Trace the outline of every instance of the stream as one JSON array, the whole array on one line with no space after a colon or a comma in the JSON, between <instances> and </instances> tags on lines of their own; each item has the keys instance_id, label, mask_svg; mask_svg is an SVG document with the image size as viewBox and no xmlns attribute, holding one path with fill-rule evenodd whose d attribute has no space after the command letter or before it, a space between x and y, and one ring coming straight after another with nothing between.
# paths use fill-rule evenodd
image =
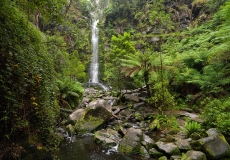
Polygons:
<instances>
[{"instance_id":1,"label":"stream","mask_svg":"<svg viewBox=\"0 0 230 160\"><path fill-rule=\"evenodd\" d=\"M61 143L59 152L57 156L57 160L143 160L143 157L136 155L131 157L123 155L118 153L116 147L110 147L101 145L94 142L94 135L92 134L88 134L80 136L75 136L72 138L69 137L66 139ZM92 22L91 29L92 33L91 42L91 49L92 55L90 67L90 78L88 84L88 85L97 86L101 88L106 91L109 89L109 88L99 82L98 74L99 64L98 44L99 36L99 30L97 26L102 16L102 8L100 5L100 0L87 0L89 1L91 6L95 9L90 12L91 16L91 24Z\"/></svg>"},{"instance_id":2,"label":"stream","mask_svg":"<svg viewBox=\"0 0 230 160\"><path fill-rule=\"evenodd\" d=\"M95 143L93 138L93 134L89 134L87 135L79 136L75 136L73 141L71 143L69 139L65 139L62 143L60 147L60 150L57 156L57 159L60 160L140 160L144 159L138 156L136 157L130 157L119 154L115 148L103 146Z\"/></svg>"}]
</instances>

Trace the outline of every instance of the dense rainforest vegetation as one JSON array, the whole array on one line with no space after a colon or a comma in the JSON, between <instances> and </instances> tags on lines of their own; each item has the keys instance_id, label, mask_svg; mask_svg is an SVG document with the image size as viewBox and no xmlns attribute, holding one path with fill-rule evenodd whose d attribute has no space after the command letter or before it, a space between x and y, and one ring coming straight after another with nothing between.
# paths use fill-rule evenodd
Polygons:
<instances>
[{"instance_id":1,"label":"dense rainforest vegetation","mask_svg":"<svg viewBox=\"0 0 230 160\"><path fill-rule=\"evenodd\" d=\"M99 25L100 33L99 51L100 55L100 81L110 86L119 95L121 90L146 86L148 97L148 105L156 108L162 112L175 108L190 107L201 111L207 127L216 127L224 134L229 134L230 128L230 108L229 104L230 78L230 0L174 0L99 0L104 13ZM59 141L55 133L55 129L63 119L62 109L75 109L81 100L84 92L83 83L87 81L89 64L91 55L90 34L90 12L94 6L87 0L0 0L0 7L0 121L0 159L52 159L58 149Z\"/></svg>"}]
</instances>

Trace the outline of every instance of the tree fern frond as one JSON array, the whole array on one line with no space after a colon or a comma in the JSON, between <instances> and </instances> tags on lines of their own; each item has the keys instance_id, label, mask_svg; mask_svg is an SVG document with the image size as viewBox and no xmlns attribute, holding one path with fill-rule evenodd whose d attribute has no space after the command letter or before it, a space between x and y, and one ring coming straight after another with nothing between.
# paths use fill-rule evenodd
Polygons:
<instances>
[{"instance_id":1,"label":"tree fern frond","mask_svg":"<svg viewBox=\"0 0 230 160\"><path fill-rule=\"evenodd\" d=\"M141 67L141 63L138 61L130 59L126 60L127 59L121 59L122 63L122 66L131 66L136 65L140 67Z\"/></svg>"},{"instance_id":2,"label":"tree fern frond","mask_svg":"<svg viewBox=\"0 0 230 160\"><path fill-rule=\"evenodd\" d=\"M226 85L230 84L230 77L226 77L228 78L223 78L219 80L218 85Z\"/></svg>"},{"instance_id":3,"label":"tree fern frond","mask_svg":"<svg viewBox=\"0 0 230 160\"><path fill-rule=\"evenodd\" d=\"M145 68L141 68L143 69L139 70L138 74L139 76L143 76L146 70Z\"/></svg>"},{"instance_id":4,"label":"tree fern frond","mask_svg":"<svg viewBox=\"0 0 230 160\"><path fill-rule=\"evenodd\" d=\"M134 77L134 76L138 75L138 74L140 70L139 69L135 69L137 70L134 70L130 76L130 77Z\"/></svg>"}]
</instances>

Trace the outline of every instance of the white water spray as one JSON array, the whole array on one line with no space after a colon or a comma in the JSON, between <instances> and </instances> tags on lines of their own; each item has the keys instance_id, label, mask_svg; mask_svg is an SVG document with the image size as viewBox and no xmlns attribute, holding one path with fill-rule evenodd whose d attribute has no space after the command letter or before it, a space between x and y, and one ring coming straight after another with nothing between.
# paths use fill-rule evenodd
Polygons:
<instances>
[{"instance_id":1,"label":"white water spray","mask_svg":"<svg viewBox=\"0 0 230 160\"><path fill-rule=\"evenodd\" d=\"M104 85L100 83L99 82L99 77L98 79L99 71L99 57L98 48L99 34L99 30L97 26L101 18L103 13L102 12L102 7L98 4L100 4L100 0L90 0L91 7L95 9L91 11L91 17L92 21L91 30L91 50L92 55L90 67L90 78L89 82L93 84L95 84L103 89L103 90L107 91L110 89ZM103 6L106 7L106 6L107 5Z\"/></svg>"},{"instance_id":2,"label":"white water spray","mask_svg":"<svg viewBox=\"0 0 230 160\"><path fill-rule=\"evenodd\" d=\"M97 83L99 82L98 77L99 64L98 55L98 44L99 34L99 30L97 26L98 22L102 15L102 11L99 6L99 0L94 1L92 0L91 1L91 5L95 7L95 8L91 13L92 21L91 32L92 30L91 45L91 49L92 55L90 69L90 81L93 83Z\"/></svg>"}]
</instances>

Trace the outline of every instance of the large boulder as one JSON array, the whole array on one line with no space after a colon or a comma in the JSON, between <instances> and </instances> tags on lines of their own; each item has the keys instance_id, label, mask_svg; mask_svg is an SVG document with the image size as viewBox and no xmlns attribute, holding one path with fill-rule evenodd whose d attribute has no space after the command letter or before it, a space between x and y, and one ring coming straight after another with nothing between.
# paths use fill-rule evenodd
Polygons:
<instances>
[{"instance_id":1,"label":"large boulder","mask_svg":"<svg viewBox=\"0 0 230 160\"><path fill-rule=\"evenodd\" d=\"M127 101L138 102L139 102L139 98L136 96L132 94L124 94L124 96Z\"/></svg>"},{"instance_id":2,"label":"large boulder","mask_svg":"<svg viewBox=\"0 0 230 160\"><path fill-rule=\"evenodd\" d=\"M146 103L145 102L141 102L139 103L135 103L133 106L134 109L138 109L139 108L147 106L146 105Z\"/></svg>"},{"instance_id":3,"label":"large boulder","mask_svg":"<svg viewBox=\"0 0 230 160\"><path fill-rule=\"evenodd\" d=\"M69 120L71 124L75 124L77 120L81 119L84 115L85 113L85 109L79 109L75 111L69 115Z\"/></svg>"},{"instance_id":4,"label":"large boulder","mask_svg":"<svg viewBox=\"0 0 230 160\"><path fill-rule=\"evenodd\" d=\"M191 151L185 152L187 153L183 155L182 160L207 160L206 157L206 156L203 152L199 151L189 150Z\"/></svg>"},{"instance_id":5,"label":"large boulder","mask_svg":"<svg viewBox=\"0 0 230 160\"><path fill-rule=\"evenodd\" d=\"M153 148L154 144L155 146L155 141L148 136L149 135L143 134L143 137L141 143L144 147L148 150L152 148Z\"/></svg>"},{"instance_id":6,"label":"large boulder","mask_svg":"<svg viewBox=\"0 0 230 160\"><path fill-rule=\"evenodd\" d=\"M208 159L219 159L224 158L224 157L229 155L230 151L230 147L228 143L223 135L217 133L215 134L211 133L210 136L197 140L191 143L193 149L198 150L200 150L205 153Z\"/></svg>"},{"instance_id":7,"label":"large boulder","mask_svg":"<svg viewBox=\"0 0 230 160\"><path fill-rule=\"evenodd\" d=\"M127 131L127 132L119 144L118 149L118 151L123 153L126 154L130 155L135 153L140 152L141 147L141 143L143 135L142 131L140 129L130 128Z\"/></svg>"},{"instance_id":8,"label":"large boulder","mask_svg":"<svg viewBox=\"0 0 230 160\"><path fill-rule=\"evenodd\" d=\"M179 148L179 149L184 151L191 150L191 146L190 143L191 139L183 139L177 138L175 143Z\"/></svg>"},{"instance_id":9,"label":"large boulder","mask_svg":"<svg viewBox=\"0 0 230 160\"><path fill-rule=\"evenodd\" d=\"M97 143L100 143L112 146L116 146L117 143L120 143L118 142L122 139L121 138L120 134L116 131L109 128L109 129L104 130L100 130L94 133L94 138Z\"/></svg>"},{"instance_id":10,"label":"large boulder","mask_svg":"<svg viewBox=\"0 0 230 160\"><path fill-rule=\"evenodd\" d=\"M148 152L144 146L141 146L140 151L140 155L146 159L149 159L150 157L149 153Z\"/></svg>"},{"instance_id":11,"label":"large boulder","mask_svg":"<svg viewBox=\"0 0 230 160\"><path fill-rule=\"evenodd\" d=\"M182 156L178 155L172 155L170 158L170 160L181 160L182 158Z\"/></svg>"},{"instance_id":12,"label":"large boulder","mask_svg":"<svg viewBox=\"0 0 230 160\"><path fill-rule=\"evenodd\" d=\"M155 148L151 148L149 151L150 156L154 158L158 158L163 156L164 154L156 149Z\"/></svg>"},{"instance_id":13,"label":"large boulder","mask_svg":"<svg viewBox=\"0 0 230 160\"><path fill-rule=\"evenodd\" d=\"M178 147L173 143L162 142L158 141L157 143L156 141L156 144L160 151L162 151L169 155L180 155L180 151Z\"/></svg>"},{"instance_id":14,"label":"large boulder","mask_svg":"<svg viewBox=\"0 0 230 160\"><path fill-rule=\"evenodd\" d=\"M96 129L107 121L112 117L112 113L110 112L106 109L103 107L99 106L95 108L87 108L85 111L85 112L82 117L77 120L75 124L75 128L77 133L80 134L90 133Z\"/></svg>"},{"instance_id":15,"label":"large boulder","mask_svg":"<svg viewBox=\"0 0 230 160\"><path fill-rule=\"evenodd\" d=\"M112 112L111 108L112 110L112 106L103 99L97 99L99 100L95 100L89 103L87 107L87 108L94 109L99 108L97 107L102 107L106 109L110 112Z\"/></svg>"}]
</instances>

